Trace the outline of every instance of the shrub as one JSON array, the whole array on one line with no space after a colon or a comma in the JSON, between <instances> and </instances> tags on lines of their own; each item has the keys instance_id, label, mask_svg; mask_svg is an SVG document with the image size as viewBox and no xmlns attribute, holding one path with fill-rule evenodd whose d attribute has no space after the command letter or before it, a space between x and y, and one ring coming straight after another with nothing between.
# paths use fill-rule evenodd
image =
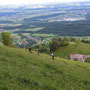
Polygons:
<instances>
[{"instance_id":1,"label":"shrub","mask_svg":"<svg viewBox=\"0 0 90 90\"><path fill-rule=\"evenodd\" d=\"M61 41L59 44L60 48L61 46L65 46L69 45L69 42L67 41Z\"/></svg>"},{"instance_id":2,"label":"shrub","mask_svg":"<svg viewBox=\"0 0 90 90\"><path fill-rule=\"evenodd\" d=\"M54 51L58 49L59 47L59 43L56 41L52 41L50 44L50 51Z\"/></svg>"},{"instance_id":3,"label":"shrub","mask_svg":"<svg viewBox=\"0 0 90 90\"><path fill-rule=\"evenodd\" d=\"M76 40L76 38L72 37L70 39L71 42L75 42Z\"/></svg>"},{"instance_id":4,"label":"shrub","mask_svg":"<svg viewBox=\"0 0 90 90\"><path fill-rule=\"evenodd\" d=\"M13 40L10 33L6 32L2 32L1 35L1 39L3 44L7 46L12 46L13 42Z\"/></svg>"},{"instance_id":5,"label":"shrub","mask_svg":"<svg viewBox=\"0 0 90 90\"><path fill-rule=\"evenodd\" d=\"M67 37L63 37L63 41L69 41L71 40Z\"/></svg>"},{"instance_id":6,"label":"shrub","mask_svg":"<svg viewBox=\"0 0 90 90\"><path fill-rule=\"evenodd\" d=\"M50 51L49 48L48 44L41 44L39 47L40 52L44 52L48 53Z\"/></svg>"},{"instance_id":7,"label":"shrub","mask_svg":"<svg viewBox=\"0 0 90 90\"><path fill-rule=\"evenodd\" d=\"M79 43L81 43L81 41L82 40L78 39L74 42Z\"/></svg>"},{"instance_id":8,"label":"shrub","mask_svg":"<svg viewBox=\"0 0 90 90\"><path fill-rule=\"evenodd\" d=\"M81 42L85 43L89 43L90 45L90 40L88 40L82 39Z\"/></svg>"}]
</instances>

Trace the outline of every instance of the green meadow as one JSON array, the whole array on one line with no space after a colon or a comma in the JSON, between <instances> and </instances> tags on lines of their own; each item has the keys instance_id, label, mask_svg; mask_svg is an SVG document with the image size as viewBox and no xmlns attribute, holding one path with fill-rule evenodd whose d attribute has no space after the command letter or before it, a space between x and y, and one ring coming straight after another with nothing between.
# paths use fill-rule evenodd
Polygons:
<instances>
[{"instance_id":1,"label":"green meadow","mask_svg":"<svg viewBox=\"0 0 90 90\"><path fill-rule=\"evenodd\" d=\"M32 36L39 37L53 37L57 35L52 34L32 34Z\"/></svg>"},{"instance_id":2,"label":"green meadow","mask_svg":"<svg viewBox=\"0 0 90 90\"><path fill-rule=\"evenodd\" d=\"M38 28L33 28L27 29L24 31L38 31L44 28L42 27Z\"/></svg>"},{"instance_id":3,"label":"green meadow","mask_svg":"<svg viewBox=\"0 0 90 90\"><path fill-rule=\"evenodd\" d=\"M68 59L70 54L79 54L90 55L90 44L80 43L70 43L69 45L64 47L60 47L59 49L55 51L55 55L60 57ZM88 60L88 62L90 62L90 58L86 60Z\"/></svg>"},{"instance_id":4,"label":"green meadow","mask_svg":"<svg viewBox=\"0 0 90 90\"><path fill-rule=\"evenodd\" d=\"M84 63L75 61L71 61L67 59L64 59L59 57L55 57L55 60L53 60L52 61L51 56L45 54L41 54L41 52L39 57L36 52L37 51L33 51L33 53L28 52L28 50L26 49L12 48L1 45L0 46L0 90L90 90L90 64L88 63ZM77 51L77 46L75 47L76 51ZM89 53L89 49L87 49L88 51ZM88 46L89 47L87 44L86 47ZM65 49L66 51L68 50L66 49ZM87 52L86 53L87 55Z\"/></svg>"}]
</instances>

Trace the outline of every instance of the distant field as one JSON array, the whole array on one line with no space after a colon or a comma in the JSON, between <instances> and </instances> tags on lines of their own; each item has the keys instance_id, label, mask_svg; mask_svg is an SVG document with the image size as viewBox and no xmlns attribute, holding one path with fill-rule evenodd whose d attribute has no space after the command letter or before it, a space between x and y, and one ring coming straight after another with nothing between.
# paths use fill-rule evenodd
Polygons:
<instances>
[{"instance_id":1,"label":"distant field","mask_svg":"<svg viewBox=\"0 0 90 90\"><path fill-rule=\"evenodd\" d=\"M22 37L17 34L12 34L13 38L19 38Z\"/></svg>"},{"instance_id":2,"label":"distant field","mask_svg":"<svg viewBox=\"0 0 90 90\"><path fill-rule=\"evenodd\" d=\"M26 36L31 34L29 33L20 33L24 35Z\"/></svg>"},{"instance_id":3,"label":"distant field","mask_svg":"<svg viewBox=\"0 0 90 90\"><path fill-rule=\"evenodd\" d=\"M52 37L57 35L51 34L32 34L32 36L41 37Z\"/></svg>"},{"instance_id":4,"label":"distant field","mask_svg":"<svg viewBox=\"0 0 90 90\"><path fill-rule=\"evenodd\" d=\"M4 30L7 32L13 33L15 31L11 30Z\"/></svg>"},{"instance_id":5,"label":"distant field","mask_svg":"<svg viewBox=\"0 0 90 90\"><path fill-rule=\"evenodd\" d=\"M38 31L44 28L42 27L38 28L33 28L27 29L24 31Z\"/></svg>"}]
</instances>

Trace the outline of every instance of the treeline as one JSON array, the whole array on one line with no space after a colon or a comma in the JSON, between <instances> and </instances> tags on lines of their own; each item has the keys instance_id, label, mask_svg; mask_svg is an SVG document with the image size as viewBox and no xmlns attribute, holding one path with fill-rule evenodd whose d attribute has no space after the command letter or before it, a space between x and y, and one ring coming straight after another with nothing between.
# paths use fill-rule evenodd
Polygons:
<instances>
[{"instance_id":1,"label":"treeline","mask_svg":"<svg viewBox=\"0 0 90 90\"><path fill-rule=\"evenodd\" d=\"M70 43L71 42L79 43L80 41L81 40L73 37L60 37L58 38L53 38L48 44L44 43L37 45L32 46L32 48L37 49L37 48L41 51L39 52L43 52L48 53L52 51L56 51L58 48L68 46Z\"/></svg>"},{"instance_id":2,"label":"treeline","mask_svg":"<svg viewBox=\"0 0 90 90\"><path fill-rule=\"evenodd\" d=\"M56 51L58 48L67 46L72 42L77 43L81 43L81 42L85 43L89 43L90 45L90 40L86 39L81 38L83 39L71 37L57 37L59 38L54 38L48 43L43 42L40 44L36 44L34 43L36 42L31 42L31 40L28 40L29 43L23 47L26 48L27 48L31 46L32 43L33 44L35 45L32 45L32 48L37 49L37 48L41 51L39 52L44 52L49 53L51 51ZM14 42L14 41L10 33L8 32L2 32L1 35L1 42L6 46L11 46L12 47L17 46L19 45L15 45ZM24 46L22 45L21 45L22 47ZM24 37L23 38L24 40Z\"/></svg>"},{"instance_id":3,"label":"treeline","mask_svg":"<svg viewBox=\"0 0 90 90\"><path fill-rule=\"evenodd\" d=\"M59 38L54 38L47 44L43 43L41 44L32 46L32 48L37 49L37 47L40 51L41 52L50 53L48 52L56 51L58 48L68 46L71 42L75 43L79 43L77 44L82 43L86 43L90 44L90 40L83 39L72 37L57 37Z\"/></svg>"}]
</instances>

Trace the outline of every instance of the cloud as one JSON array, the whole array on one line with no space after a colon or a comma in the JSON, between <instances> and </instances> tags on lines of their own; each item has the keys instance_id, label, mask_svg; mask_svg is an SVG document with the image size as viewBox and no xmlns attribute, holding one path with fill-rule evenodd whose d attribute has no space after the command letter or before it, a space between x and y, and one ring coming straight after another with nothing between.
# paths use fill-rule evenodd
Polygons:
<instances>
[{"instance_id":1,"label":"cloud","mask_svg":"<svg viewBox=\"0 0 90 90\"><path fill-rule=\"evenodd\" d=\"M32 3L30 4L35 3L42 3L55 2L73 2L84 1L88 1L86 0L0 0L0 5L4 5L13 4L27 4Z\"/></svg>"}]
</instances>

